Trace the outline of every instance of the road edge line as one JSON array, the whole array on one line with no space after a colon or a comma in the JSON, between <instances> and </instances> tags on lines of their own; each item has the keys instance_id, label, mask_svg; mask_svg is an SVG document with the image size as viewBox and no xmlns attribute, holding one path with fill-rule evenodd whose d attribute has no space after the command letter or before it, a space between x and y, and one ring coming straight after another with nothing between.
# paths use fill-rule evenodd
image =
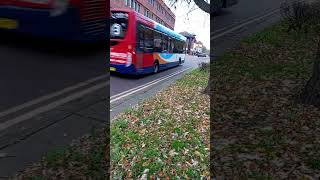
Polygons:
<instances>
[{"instance_id":1,"label":"road edge line","mask_svg":"<svg viewBox=\"0 0 320 180\"><path fill-rule=\"evenodd\" d=\"M59 91L46 95L40 97L24 103L10 108L0 112L0 118L19 111L40 103L42 102L58 96L65 94L82 87L86 86L95 82L101 80L105 78L108 78L108 75L102 75L85 81L72 86L70 86Z\"/></svg>"},{"instance_id":2,"label":"road edge line","mask_svg":"<svg viewBox=\"0 0 320 180\"><path fill-rule=\"evenodd\" d=\"M160 78L153 81L156 81L152 83L148 83L139 88L134 88L127 90L128 93L122 95L112 99L110 99L110 104L130 95L140 91L155 84L159 83L169 78L184 72L190 69L192 69L192 67L188 67L190 68L187 68L183 70L173 73L164 78Z\"/></svg>"},{"instance_id":3,"label":"road edge line","mask_svg":"<svg viewBox=\"0 0 320 180\"><path fill-rule=\"evenodd\" d=\"M101 83L91 87L63 98L50 103L44 106L42 106L31 111L14 118L6 121L2 123L0 123L0 131L4 131L3 130L12 126L19 123L32 118L33 117L40 114L51 110L59 106L64 104L81 97L87 94L97 90L101 89L105 87L109 84L109 80L108 82Z\"/></svg>"},{"instance_id":4,"label":"road edge line","mask_svg":"<svg viewBox=\"0 0 320 180\"><path fill-rule=\"evenodd\" d=\"M262 16L256 18L243 23L236 26L217 35L214 35L214 36L210 38L210 40L214 40L226 35L227 34L228 34L243 27L248 25L265 18L274 14L278 12L281 9L276 9L274 10L273 10L263 15L260 15Z\"/></svg>"}]
</instances>

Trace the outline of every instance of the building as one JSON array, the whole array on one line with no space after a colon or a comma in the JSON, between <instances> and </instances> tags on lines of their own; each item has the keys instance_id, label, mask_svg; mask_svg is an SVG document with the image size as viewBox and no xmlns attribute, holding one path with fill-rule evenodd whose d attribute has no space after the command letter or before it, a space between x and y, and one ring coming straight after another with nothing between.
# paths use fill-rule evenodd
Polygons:
<instances>
[{"instance_id":1,"label":"building","mask_svg":"<svg viewBox=\"0 0 320 180\"><path fill-rule=\"evenodd\" d=\"M198 41L199 42L195 42L193 48L192 52L193 50L193 53L203 53L203 49L204 47L202 42Z\"/></svg>"},{"instance_id":2,"label":"building","mask_svg":"<svg viewBox=\"0 0 320 180\"><path fill-rule=\"evenodd\" d=\"M194 43L196 42L196 38L195 37L196 35L188 33L189 32L184 31L184 32L179 33L187 38L187 54L192 55L192 51L194 47Z\"/></svg>"},{"instance_id":3,"label":"building","mask_svg":"<svg viewBox=\"0 0 320 180\"><path fill-rule=\"evenodd\" d=\"M130 8L148 17L165 26L173 30L174 29L175 21L175 15L170 9L163 1L164 0L111 0L110 3L110 7L113 8Z\"/></svg>"}]
</instances>

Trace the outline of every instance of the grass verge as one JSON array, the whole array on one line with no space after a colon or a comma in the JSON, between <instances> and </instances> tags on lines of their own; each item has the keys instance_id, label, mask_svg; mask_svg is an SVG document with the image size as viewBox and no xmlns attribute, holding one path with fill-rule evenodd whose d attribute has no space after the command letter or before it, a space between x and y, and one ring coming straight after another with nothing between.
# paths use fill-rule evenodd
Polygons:
<instances>
[{"instance_id":1,"label":"grass verge","mask_svg":"<svg viewBox=\"0 0 320 180\"><path fill-rule=\"evenodd\" d=\"M319 178L320 171L319 164L320 156L319 145L320 139L318 135L320 131L320 112L318 108L310 106L304 106L296 103L294 99L299 93L311 74L312 62L316 48L315 35L312 31L308 34L298 33L286 33L287 27L283 23L279 23L242 41L239 46L218 59L212 64L211 73L214 81L211 111L213 117L212 121L213 139L212 144L213 167L216 177L229 177L233 179L306 179Z\"/></svg>"},{"instance_id":2,"label":"grass verge","mask_svg":"<svg viewBox=\"0 0 320 180\"><path fill-rule=\"evenodd\" d=\"M147 179L166 178L175 179L179 178L200 179L201 176L205 177L209 177L209 103L208 96L201 94L207 84L208 78L208 71L195 70L185 76L167 89L159 93L153 98L144 102L138 106L117 117L111 127L111 158L112 176L114 179L141 178L144 172Z\"/></svg>"}]
</instances>

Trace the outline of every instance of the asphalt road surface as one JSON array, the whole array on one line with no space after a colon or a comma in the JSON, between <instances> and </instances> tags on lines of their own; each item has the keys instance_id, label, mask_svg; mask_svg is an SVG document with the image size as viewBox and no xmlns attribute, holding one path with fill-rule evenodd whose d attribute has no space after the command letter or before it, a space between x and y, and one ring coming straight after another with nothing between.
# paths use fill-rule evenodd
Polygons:
<instances>
[{"instance_id":1,"label":"asphalt road surface","mask_svg":"<svg viewBox=\"0 0 320 180\"><path fill-rule=\"evenodd\" d=\"M54 42L51 40L37 39L29 37L21 36L14 34L1 34L0 39L0 80L1 84L0 93L0 111L19 105L23 103L73 85L86 80L106 73L106 59L107 51L102 45L96 44L89 47L76 47L76 45L66 45L59 42Z\"/></svg>"},{"instance_id":2,"label":"asphalt road surface","mask_svg":"<svg viewBox=\"0 0 320 180\"><path fill-rule=\"evenodd\" d=\"M97 46L88 50L85 48L65 48L61 44L53 42L49 40L38 40L31 38L18 37L15 35L1 35L0 40L0 58L1 62L0 71L0 80L1 84L0 93L0 111L10 108L44 95L58 91L64 88L106 73L106 56L107 50L101 46ZM213 27L212 31L223 28L249 17L255 16L265 11L279 7L281 1L275 0L265 0L261 1L247 0L240 0L240 3L228 9L224 9L219 16L212 18ZM110 93L111 96L126 90L158 78L163 75L178 71L191 65L188 61L184 65L162 72L157 75L152 75L137 79L133 79L128 77L111 76L110 81L111 86Z\"/></svg>"},{"instance_id":3,"label":"asphalt road surface","mask_svg":"<svg viewBox=\"0 0 320 180\"><path fill-rule=\"evenodd\" d=\"M198 67L198 64L204 61L208 61L209 57L201 57L191 56L187 55L186 58L185 63L181 64L183 65L178 66L165 70L162 71L157 74L152 74L139 77L134 77L126 75L112 74L111 73L110 82L110 95L111 97L116 95L120 93L134 88L138 86L140 86L149 82L160 78L167 75L190 68L193 68Z\"/></svg>"},{"instance_id":4,"label":"asphalt road surface","mask_svg":"<svg viewBox=\"0 0 320 180\"><path fill-rule=\"evenodd\" d=\"M282 1L283 0L261 0L257 1L253 0L239 0L239 3L227 9L223 9L223 11L218 15L219 16L211 17L211 32L215 31L222 28L225 28L233 24L239 23L240 22L248 18L250 18L264 13L269 11L273 9L279 8Z\"/></svg>"}]
</instances>

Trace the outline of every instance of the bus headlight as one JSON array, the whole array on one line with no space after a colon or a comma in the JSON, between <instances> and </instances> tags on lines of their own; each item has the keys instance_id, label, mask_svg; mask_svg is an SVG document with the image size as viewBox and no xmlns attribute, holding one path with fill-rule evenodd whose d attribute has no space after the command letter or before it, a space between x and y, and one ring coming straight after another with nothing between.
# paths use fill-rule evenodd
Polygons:
<instances>
[{"instance_id":1,"label":"bus headlight","mask_svg":"<svg viewBox=\"0 0 320 180\"><path fill-rule=\"evenodd\" d=\"M132 54L128 52L127 55L127 60L126 67L129 67L132 63Z\"/></svg>"},{"instance_id":2,"label":"bus headlight","mask_svg":"<svg viewBox=\"0 0 320 180\"><path fill-rule=\"evenodd\" d=\"M52 4L52 8L50 12L50 16L54 16L52 17L58 16L64 13L64 11L65 13L68 7L69 1L70 0L53 0Z\"/></svg>"}]
</instances>

